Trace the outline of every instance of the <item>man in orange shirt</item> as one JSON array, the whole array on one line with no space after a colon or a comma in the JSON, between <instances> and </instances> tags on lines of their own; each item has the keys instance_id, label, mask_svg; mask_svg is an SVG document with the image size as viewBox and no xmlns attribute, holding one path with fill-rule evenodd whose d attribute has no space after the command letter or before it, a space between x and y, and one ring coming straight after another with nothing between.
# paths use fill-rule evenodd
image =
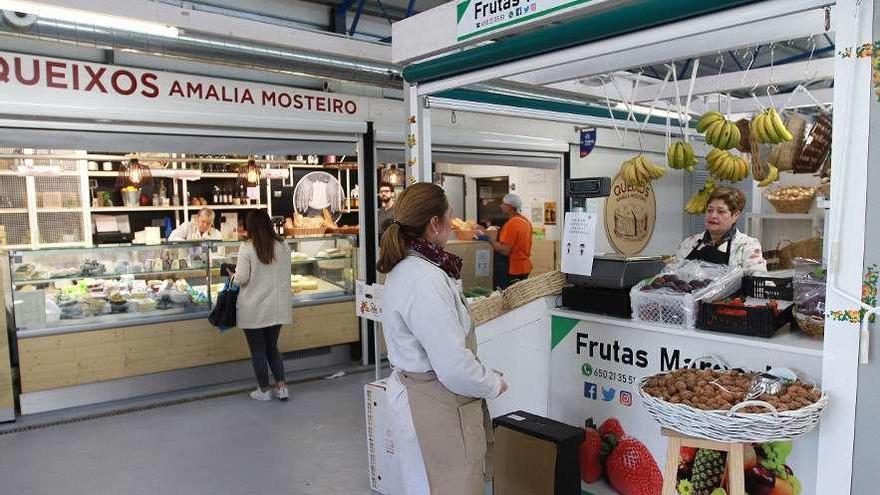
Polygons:
<instances>
[{"instance_id":1,"label":"man in orange shirt","mask_svg":"<svg viewBox=\"0 0 880 495\"><path fill-rule=\"evenodd\" d=\"M532 226L529 220L519 213L522 208L522 200L517 194L508 194L503 198L501 208L508 219L500 231L497 241L493 241L486 236L480 236L480 240L488 240L492 245L495 252L495 287L505 288L518 281L527 279L533 267L530 259L532 242Z\"/></svg>"}]
</instances>

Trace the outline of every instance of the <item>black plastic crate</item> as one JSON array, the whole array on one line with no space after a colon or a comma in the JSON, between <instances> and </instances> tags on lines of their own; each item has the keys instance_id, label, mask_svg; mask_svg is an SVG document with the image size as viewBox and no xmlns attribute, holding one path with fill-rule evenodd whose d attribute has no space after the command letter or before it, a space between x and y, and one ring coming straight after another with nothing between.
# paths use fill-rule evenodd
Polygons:
<instances>
[{"instance_id":1,"label":"black plastic crate","mask_svg":"<svg viewBox=\"0 0 880 495\"><path fill-rule=\"evenodd\" d=\"M779 278L755 276L747 276L742 278L742 291L746 296L762 299L773 299L789 301L793 301L793 278Z\"/></svg>"},{"instance_id":2,"label":"black plastic crate","mask_svg":"<svg viewBox=\"0 0 880 495\"><path fill-rule=\"evenodd\" d=\"M792 322L793 317L792 313L794 305L792 304L775 316L770 307L753 307L725 304L720 302L714 303L700 302L699 307L697 327L705 330L766 338L772 338L778 330L787 324ZM731 298L741 297L745 299L749 294L743 291Z\"/></svg>"}]
</instances>

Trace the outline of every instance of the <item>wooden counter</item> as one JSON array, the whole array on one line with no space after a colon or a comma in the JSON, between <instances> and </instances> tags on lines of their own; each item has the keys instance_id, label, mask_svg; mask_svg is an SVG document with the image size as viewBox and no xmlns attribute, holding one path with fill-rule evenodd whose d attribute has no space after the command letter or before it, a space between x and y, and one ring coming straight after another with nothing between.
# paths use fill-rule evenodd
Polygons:
<instances>
[{"instance_id":1,"label":"wooden counter","mask_svg":"<svg viewBox=\"0 0 880 495\"><path fill-rule=\"evenodd\" d=\"M242 332L236 329L221 333L206 320L193 320L23 339L19 340L21 389L25 393L173 370L246 359L250 356L246 341ZM282 352L287 352L355 342L359 340L359 329L353 302L342 302L294 309L294 323L283 327L278 346Z\"/></svg>"}]
</instances>

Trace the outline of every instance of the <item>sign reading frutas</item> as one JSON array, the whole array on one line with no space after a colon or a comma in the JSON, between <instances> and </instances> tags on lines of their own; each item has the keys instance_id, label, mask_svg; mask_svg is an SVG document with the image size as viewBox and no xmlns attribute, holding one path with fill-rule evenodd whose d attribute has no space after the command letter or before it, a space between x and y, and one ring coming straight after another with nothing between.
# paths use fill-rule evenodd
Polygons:
<instances>
[{"instance_id":1,"label":"sign reading frutas","mask_svg":"<svg viewBox=\"0 0 880 495\"><path fill-rule=\"evenodd\" d=\"M525 23L563 9L590 2L594 0L459 0L457 4L457 40L461 41L482 34L517 24Z\"/></svg>"},{"instance_id":2,"label":"sign reading frutas","mask_svg":"<svg viewBox=\"0 0 880 495\"><path fill-rule=\"evenodd\" d=\"M636 255L643 251L651 239L656 222L656 198L650 182L641 186L627 185L622 176L618 175L614 179L610 196L606 199L605 210L605 223L606 233L611 244L617 252L627 255Z\"/></svg>"}]
</instances>

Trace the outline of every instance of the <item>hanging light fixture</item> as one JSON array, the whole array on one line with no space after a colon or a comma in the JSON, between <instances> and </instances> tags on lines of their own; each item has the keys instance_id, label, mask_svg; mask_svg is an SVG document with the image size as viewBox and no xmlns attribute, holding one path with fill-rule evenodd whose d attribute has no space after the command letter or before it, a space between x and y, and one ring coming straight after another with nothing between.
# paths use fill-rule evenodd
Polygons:
<instances>
[{"instance_id":1,"label":"hanging light fixture","mask_svg":"<svg viewBox=\"0 0 880 495\"><path fill-rule=\"evenodd\" d=\"M388 168L383 172L383 180L395 186L399 186L404 184L405 180L405 172L401 169L397 168L397 164L390 164Z\"/></svg>"},{"instance_id":2,"label":"hanging light fixture","mask_svg":"<svg viewBox=\"0 0 880 495\"><path fill-rule=\"evenodd\" d=\"M121 167L117 178L117 188L129 187L142 188L152 185L152 174L150 168L140 163L138 158L131 158L127 164Z\"/></svg>"},{"instance_id":3,"label":"hanging light fixture","mask_svg":"<svg viewBox=\"0 0 880 495\"><path fill-rule=\"evenodd\" d=\"M246 165L239 168L238 175L238 182L240 187L243 184L249 187L254 187L259 185L261 177L261 171L254 159L249 159Z\"/></svg>"}]
</instances>

